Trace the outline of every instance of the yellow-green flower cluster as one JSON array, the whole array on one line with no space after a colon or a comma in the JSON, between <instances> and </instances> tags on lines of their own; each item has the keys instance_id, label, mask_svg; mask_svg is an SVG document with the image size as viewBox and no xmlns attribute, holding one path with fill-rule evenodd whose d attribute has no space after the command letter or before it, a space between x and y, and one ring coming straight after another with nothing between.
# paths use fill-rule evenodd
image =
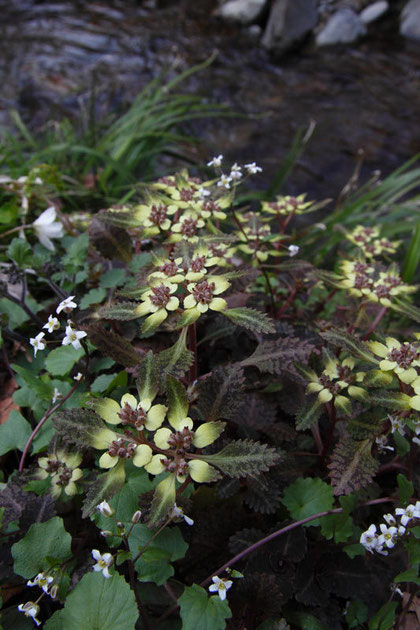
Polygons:
<instances>
[{"instance_id":1,"label":"yellow-green flower cluster","mask_svg":"<svg viewBox=\"0 0 420 630\"><path fill-rule=\"evenodd\" d=\"M404 384L411 384L419 378L418 373L416 368L420 368L420 350L418 344L406 342L400 343L397 339L390 337L386 337L385 344L375 341L368 341L367 344L372 352L377 356L381 358L379 365L380 370L384 372L393 372Z\"/></svg>"},{"instance_id":2,"label":"yellow-green flower cluster","mask_svg":"<svg viewBox=\"0 0 420 630\"><path fill-rule=\"evenodd\" d=\"M278 235L272 234L270 226L261 222L261 215L254 212L250 212L239 216L238 217L242 224L242 228L235 233L241 243L236 247L240 251L251 256L252 263L257 265L267 260L269 256L277 256L281 255L280 249L282 237Z\"/></svg>"},{"instance_id":3,"label":"yellow-green flower cluster","mask_svg":"<svg viewBox=\"0 0 420 630\"><path fill-rule=\"evenodd\" d=\"M360 248L366 258L375 258L385 254L395 254L397 249L401 242L402 241L390 241L385 238L380 238L380 229L376 227L357 225L351 233L346 233L346 238L359 248Z\"/></svg>"},{"instance_id":4,"label":"yellow-green flower cluster","mask_svg":"<svg viewBox=\"0 0 420 630\"><path fill-rule=\"evenodd\" d=\"M365 297L370 301L379 303L387 307L391 306L393 298L399 296L417 291L417 287L408 285L403 282L397 270L393 265L386 271L380 271L372 264L360 261L351 261L345 260L341 262L340 267L342 278L338 284L342 288L348 289L351 295L358 297Z\"/></svg>"},{"instance_id":5,"label":"yellow-green flower cluster","mask_svg":"<svg viewBox=\"0 0 420 630\"><path fill-rule=\"evenodd\" d=\"M38 479L45 479L50 476L51 482L51 494L54 499L58 499L63 491L68 496L74 496L77 492L77 487L75 482L79 480L83 475L82 469L78 468L82 460L82 455L78 453L69 453L59 449L56 453L52 453L45 457L38 458L38 468L36 475Z\"/></svg>"},{"instance_id":6,"label":"yellow-green flower cluster","mask_svg":"<svg viewBox=\"0 0 420 630\"><path fill-rule=\"evenodd\" d=\"M195 428L193 421L188 415L181 418L175 414L168 414L168 426L162 427L166 419L167 407L162 404L152 405L152 400L148 399L139 401L132 395L127 393L121 399L120 404L110 398L92 399L88 403L104 421L113 426L122 425L124 432L118 432L105 428L99 431L92 443L93 447L99 450L106 449L99 459L99 466L103 468L113 468L120 460L131 459L135 466L145 468L150 474L157 475L163 472L168 472L182 483L189 476L198 483L212 481L218 477L218 472L191 450L201 449L213 443L223 431L225 424L221 422L207 422Z\"/></svg>"},{"instance_id":7,"label":"yellow-green flower cluster","mask_svg":"<svg viewBox=\"0 0 420 630\"><path fill-rule=\"evenodd\" d=\"M277 196L275 202L262 202L262 210L270 214L286 216L298 215L313 211L314 201L305 201L306 193L298 196Z\"/></svg>"},{"instance_id":8,"label":"yellow-green flower cluster","mask_svg":"<svg viewBox=\"0 0 420 630\"><path fill-rule=\"evenodd\" d=\"M354 383L360 383L364 380L365 372L354 372L355 360L351 357L347 357L342 361L330 356L326 356L325 364L325 368L319 377L314 370L309 369L305 369L305 375L309 381L306 389L306 393L317 393L319 402L324 403L334 401L336 406L346 412L348 412L350 403L349 399L342 394L346 393L352 398L363 401L367 399L368 395L367 390Z\"/></svg>"}]
</instances>

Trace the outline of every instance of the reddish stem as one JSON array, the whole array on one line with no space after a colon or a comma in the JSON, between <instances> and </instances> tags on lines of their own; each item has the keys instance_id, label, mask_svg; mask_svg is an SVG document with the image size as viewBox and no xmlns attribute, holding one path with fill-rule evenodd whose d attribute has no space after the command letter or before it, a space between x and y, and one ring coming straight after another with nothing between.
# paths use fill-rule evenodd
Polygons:
<instances>
[{"instance_id":1,"label":"reddish stem","mask_svg":"<svg viewBox=\"0 0 420 630\"><path fill-rule=\"evenodd\" d=\"M195 322L188 327L189 345L189 349L193 352L194 356L194 361L192 365L189 370L189 383L193 383L197 379L198 375L197 358L197 345L196 326Z\"/></svg>"},{"instance_id":2,"label":"reddish stem","mask_svg":"<svg viewBox=\"0 0 420 630\"><path fill-rule=\"evenodd\" d=\"M366 334L363 339L363 340L367 340L370 335L374 330L385 314L387 312L388 308L387 306L383 306L380 310L375 319L370 326Z\"/></svg>"}]
</instances>

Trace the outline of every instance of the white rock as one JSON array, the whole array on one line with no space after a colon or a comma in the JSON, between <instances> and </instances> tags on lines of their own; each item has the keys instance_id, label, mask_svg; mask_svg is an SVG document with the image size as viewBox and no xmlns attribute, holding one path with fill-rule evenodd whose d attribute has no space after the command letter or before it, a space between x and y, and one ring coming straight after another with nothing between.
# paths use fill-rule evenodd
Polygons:
<instances>
[{"instance_id":1,"label":"white rock","mask_svg":"<svg viewBox=\"0 0 420 630\"><path fill-rule=\"evenodd\" d=\"M250 24L258 18L262 12L268 0L229 0L219 8L218 8L215 14L220 17L228 21L238 22L242 24Z\"/></svg>"},{"instance_id":2,"label":"white rock","mask_svg":"<svg viewBox=\"0 0 420 630\"><path fill-rule=\"evenodd\" d=\"M408 38L413 39L420 40L420 0L410 0L403 8L400 19L400 34Z\"/></svg>"},{"instance_id":3,"label":"white rock","mask_svg":"<svg viewBox=\"0 0 420 630\"><path fill-rule=\"evenodd\" d=\"M368 24L374 21L384 14L389 8L389 4L387 0L380 0L368 6L359 14L359 18L364 24Z\"/></svg>"},{"instance_id":4,"label":"white rock","mask_svg":"<svg viewBox=\"0 0 420 630\"><path fill-rule=\"evenodd\" d=\"M279 52L283 52L292 47L314 29L317 23L318 17L315 0L275 0L269 18L262 40L262 44L265 48Z\"/></svg>"},{"instance_id":5,"label":"white rock","mask_svg":"<svg viewBox=\"0 0 420 630\"><path fill-rule=\"evenodd\" d=\"M361 21L358 15L351 8L342 8L331 16L322 30L316 35L316 45L321 46L332 45L344 43L350 43L355 41L367 32L365 25Z\"/></svg>"}]
</instances>

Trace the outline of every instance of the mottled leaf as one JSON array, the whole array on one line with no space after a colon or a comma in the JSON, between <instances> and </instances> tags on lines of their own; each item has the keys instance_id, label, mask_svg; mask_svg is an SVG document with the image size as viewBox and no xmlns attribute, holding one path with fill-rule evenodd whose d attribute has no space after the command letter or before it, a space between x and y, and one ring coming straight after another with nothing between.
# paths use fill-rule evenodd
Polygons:
<instances>
[{"instance_id":1,"label":"mottled leaf","mask_svg":"<svg viewBox=\"0 0 420 630\"><path fill-rule=\"evenodd\" d=\"M127 321L131 320L138 319L140 316L137 311L139 305L134 302L130 302L119 302L114 304L110 306L106 306L99 309L98 314L101 318L106 319L123 321Z\"/></svg>"},{"instance_id":2,"label":"mottled leaf","mask_svg":"<svg viewBox=\"0 0 420 630\"><path fill-rule=\"evenodd\" d=\"M105 473L98 476L96 480L90 484L86 497L83 503L82 517L85 518L93 513L98 505L104 500L109 501L123 486L126 476L125 472L124 461L120 460L116 466Z\"/></svg>"},{"instance_id":3,"label":"mottled leaf","mask_svg":"<svg viewBox=\"0 0 420 630\"><path fill-rule=\"evenodd\" d=\"M112 331L107 330L98 324L95 324L85 328L89 339L104 355L111 357L115 361L125 367L135 367L141 360L130 342L124 337Z\"/></svg>"},{"instance_id":4,"label":"mottled leaf","mask_svg":"<svg viewBox=\"0 0 420 630\"><path fill-rule=\"evenodd\" d=\"M368 439L357 441L347 436L338 443L333 452L329 466L329 474L334 490L334 495L349 494L370 484L379 466L379 462L371 456L372 440Z\"/></svg>"},{"instance_id":5,"label":"mottled leaf","mask_svg":"<svg viewBox=\"0 0 420 630\"><path fill-rule=\"evenodd\" d=\"M238 308L228 309L222 312L223 315L229 318L232 322L249 330L255 333L271 333L275 332L274 322L264 313L251 308L243 307Z\"/></svg>"},{"instance_id":6,"label":"mottled leaf","mask_svg":"<svg viewBox=\"0 0 420 630\"><path fill-rule=\"evenodd\" d=\"M370 351L366 344L353 335L344 330L336 328L332 328L328 330L319 333L321 337L334 346L341 348L346 351L354 357L370 363L378 364L379 362L376 358Z\"/></svg>"},{"instance_id":7,"label":"mottled leaf","mask_svg":"<svg viewBox=\"0 0 420 630\"><path fill-rule=\"evenodd\" d=\"M210 377L203 381L199 382L197 389L199 397L197 403L197 407L201 417L207 421L214 421L221 418L230 419L234 419L243 403L243 388L244 378L243 369L237 365L232 365L227 367L219 366L212 373Z\"/></svg>"},{"instance_id":8,"label":"mottled leaf","mask_svg":"<svg viewBox=\"0 0 420 630\"><path fill-rule=\"evenodd\" d=\"M200 455L199 458L220 469L222 472L230 477L239 477L254 476L261 472L266 471L280 460L281 456L280 452L263 444L249 440L237 440L231 442L218 453L211 455Z\"/></svg>"},{"instance_id":9,"label":"mottled leaf","mask_svg":"<svg viewBox=\"0 0 420 630\"><path fill-rule=\"evenodd\" d=\"M91 244L106 258L110 260L118 258L127 263L130 262L132 255L132 242L130 237L126 230L120 227L113 225L107 225L96 215L92 220L89 229L89 236Z\"/></svg>"},{"instance_id":10,"label":"mottled leaf","mask_svg":"<svg viewBox=\"0 0 420 630\"><path fill-rule=\"evenodd\" d=\"M306 400L303 405L299 410L296 416L296 430L304 430L309 428L320 418L322 414L325 410L324 404L319 402L318 398L313 396Z\"/></svg>"},{"instance_id":11,"label":"mottled leaf","mask_svg":"<svg viewBox=\"0 0 420 630\"><path fill-rule=\"evenodd\" d=\"M315 346L307 341L294 337L283 337L278 339L261 342L251 356L241 362L242 367L253 365L257 367L261 372L267 372L271 374L281 374L285 372L290 372L295 373L294 361L298 361L306 364L308 360L315 347Z\"/></svg>"},{"instance_id":12,"label":"mottled leaf","mask_svg":"<svg viewBox=\"0 0 420 630\"><path fill-rule=\"evenodd\" d=\"M159 368L155 357L152 351L149 351L144 357L141 362L136 383L139 396L141 401L148 400L153 401L159 389Z\"/></svg>"}]
</instances>

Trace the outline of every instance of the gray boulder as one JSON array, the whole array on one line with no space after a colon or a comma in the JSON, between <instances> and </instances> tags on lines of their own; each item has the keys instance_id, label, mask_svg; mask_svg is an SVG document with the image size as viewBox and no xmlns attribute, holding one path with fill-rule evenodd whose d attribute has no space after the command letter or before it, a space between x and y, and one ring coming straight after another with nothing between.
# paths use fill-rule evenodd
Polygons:
<instances>
[{"instance_id":1,"label":"gray boulder","mask_svg":"<svg viewBox=\"0 0 420 630\"><path fill-rule=\"evenodd\" d=\"M352 43L367 32L366 27L362 22L358 15L350 8L342 8L330 17L322 30L316 35L316 42L317 46L323 46L347 43Z\"/></svg>"},{"instance_id":2,"label":"gray boulder","mask_svg":"<svg viewBox=\"0 0 420 630\"><path fill-rule=\"evenodd\" d=\"M420 0L411 0L404 6L400 18L400 34L407 38L418 40L420 40Z\"/></svg>"},{"instance_id":3,"label":"gray boulder","mask_svg":"<svg viewBox=\"0 0 420 630\"><path fill-rule=\"evenodd\" d=\"M368 24L376 20L384 14L389 8L389 4L387 0L379 0L366 7L359 15L360 19L364 24Z\"/></svg>"},{"instance_id":4,"label":"gray boulder","mask_svg":"<svg viewBox=\"0 0 420 630\"><path fill-rule=\"evenodd\" d=\"M220 6L214 14L228 21L237 22L246 25L251 24L258 19L267 4L267 0L229 0Z\"/></svg>"},{"instance_id":5,"label":"gray boulder","mask_svg":"<svg viewBox=\"0 0 420 630\"><path fill-rule=\"evenodd\" d=\"M276 0L272 8L269 18L262 40L262 44L265 48L278 52L283 52L291 48L298 42L304 38L316 26L318 19L318 15L316 5L316 0Z\"/></svg>"}]
</instances>

